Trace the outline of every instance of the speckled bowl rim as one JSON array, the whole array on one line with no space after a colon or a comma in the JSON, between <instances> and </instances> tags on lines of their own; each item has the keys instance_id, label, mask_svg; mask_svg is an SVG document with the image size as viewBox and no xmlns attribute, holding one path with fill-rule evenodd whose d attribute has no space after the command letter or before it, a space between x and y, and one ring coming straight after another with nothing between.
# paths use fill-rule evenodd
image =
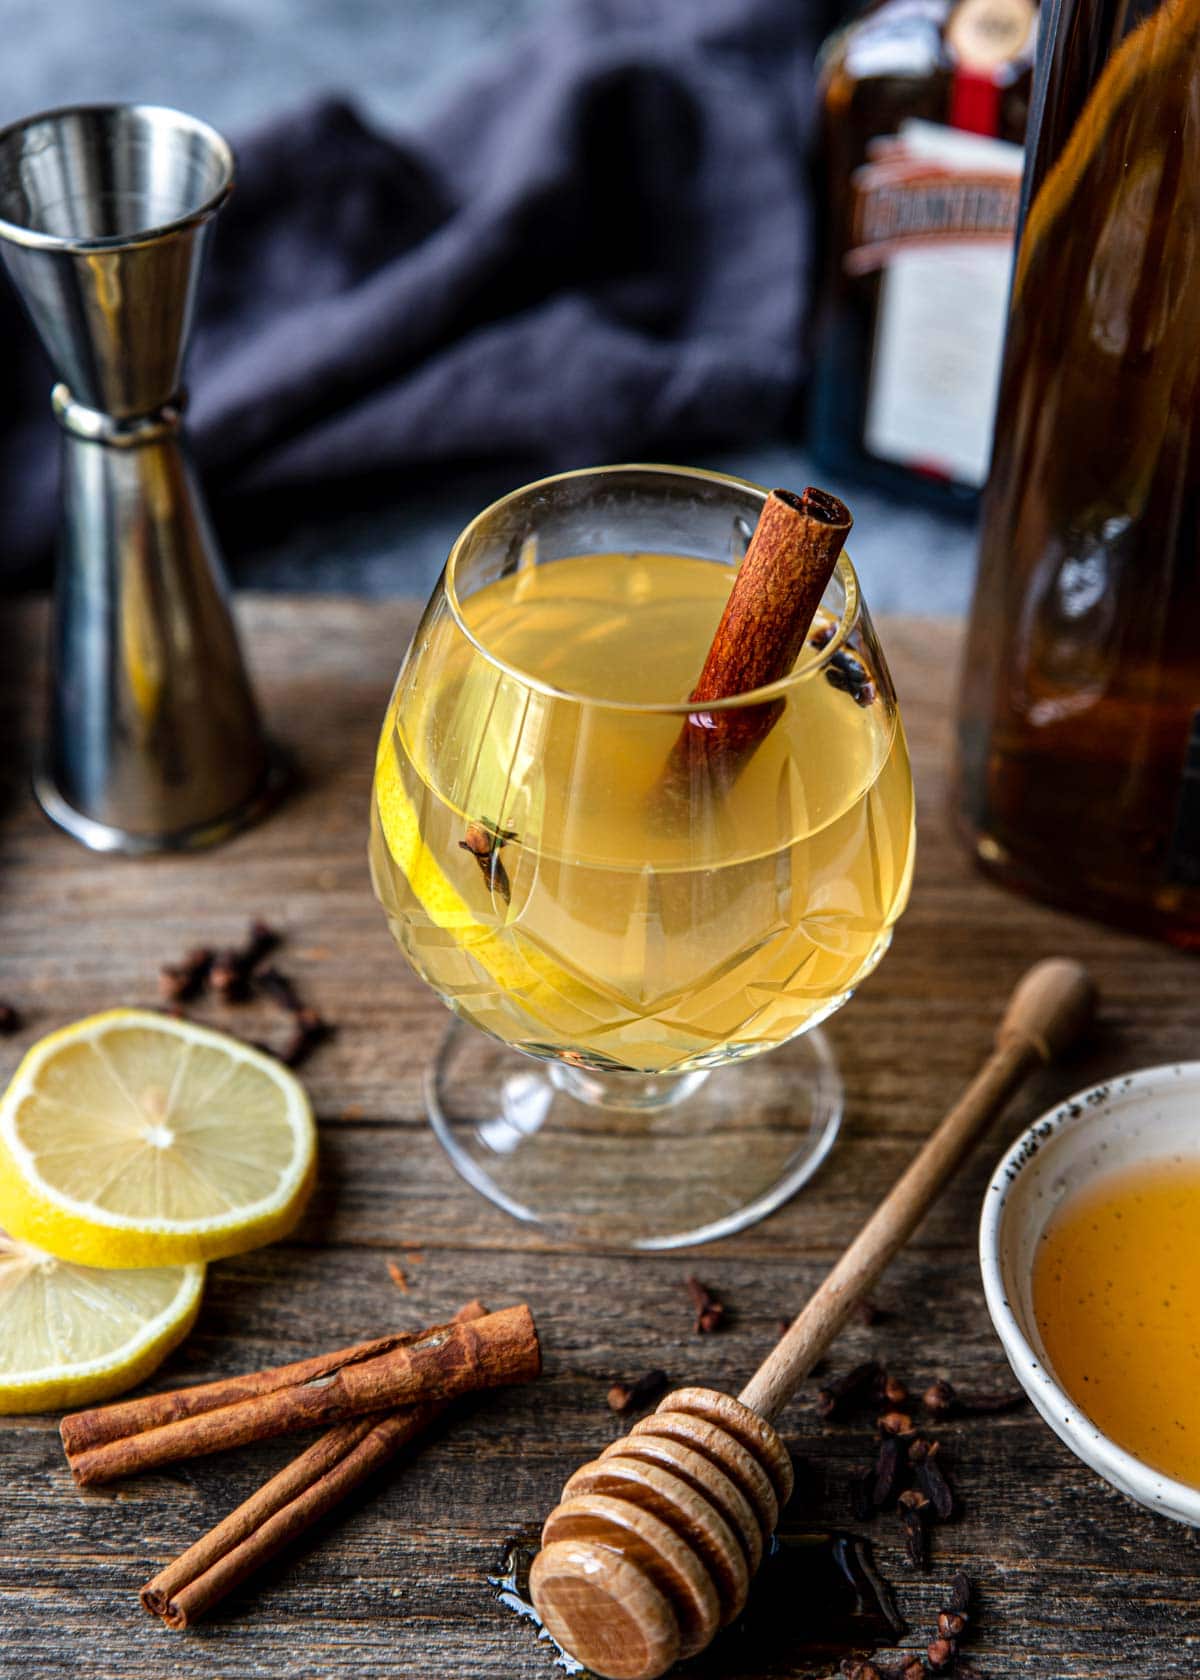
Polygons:
<instances>
[{"instance_id":1,"label":"speckled bowl rim","mask_svg":"<svg viewBox=\"0 0 1200 1680\"><path fill-rule=\"evenodd\" d=\"M1131 1093L1141 1093L1147 1098L1168 1081L1176 1087L1181 1080L1195 1089L1200 1114L1200 1061L1146 1067L1076 1093L1035 1120L1002 1157L987 1187L981 1217L978 1249L988 1312L1016 1377L1045 1421L1072 1452L1114 1487L1147 1508L1194 1527L1200 1527L1200 1491L1149 1466L1106 1436L1060 1386L1039 1352L1029 1340L1006 1294L1000 1258L1012 1236L1005 1229L1010 1197L1024 1170L1036 1159L1043 1159L1069 1133L1103 1124L1105 1111L1119 1103L1124 1108Z\"/></svg>"}]
</instances>

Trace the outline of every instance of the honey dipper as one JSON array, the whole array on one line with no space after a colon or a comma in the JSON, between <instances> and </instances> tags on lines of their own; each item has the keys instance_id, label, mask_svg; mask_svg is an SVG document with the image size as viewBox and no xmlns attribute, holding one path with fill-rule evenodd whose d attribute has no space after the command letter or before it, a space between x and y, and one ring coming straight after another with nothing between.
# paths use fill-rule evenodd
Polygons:
<instances>
[{"instance_id":1,"label":"honey dipper","mask_svg":"<svg viewBox=\"0 0 1200 1680\"><path fill-rule=\"evenodd\" d=\"M672 1392L634 1428L570 1478L545 1524L530 1580L533 1601L547 1630L570 1654L607 1680L653 1680L680 1658L696 1654L742 1610L753 1575L792 1489L792 1462L772 1423L839 1332L851 1311L909 1237L987 1125L1034 1066L1053 1060L1080 1036L1093 1014L1094 990L1087 972L1073 960L1049 959L1028 970L1011 995L990 1057L737 1398L697 1386Z\"/></svg>"}]
</instances>

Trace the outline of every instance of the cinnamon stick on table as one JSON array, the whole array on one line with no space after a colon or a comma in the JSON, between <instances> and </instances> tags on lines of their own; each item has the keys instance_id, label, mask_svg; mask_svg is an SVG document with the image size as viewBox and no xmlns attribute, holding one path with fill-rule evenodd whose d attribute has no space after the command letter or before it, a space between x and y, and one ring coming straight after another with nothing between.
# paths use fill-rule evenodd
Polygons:
<instances>
[{"instance_id":1,"label":"cinnamon stick on table","mask_svg":"<svg viewBox=\"0 0 1200 1680\"><path fill-rule=\"evenodd\" d=\"M142 1588L140 1600L147 1612L160 1616L169 1628L180 1631L208 1611L241 1582L322 1517L371 1474L392 1459L401 1447L429 1426L445 1408L445 1403L431 1402L375 1417L371 1416L336 1425ZM486 1309L475 1300L454 1315L457 1322L470 1322L486 1316Z\"/></svg>"},{"instance_id":2,"label":"cinnamon stick on table","mask_svg":"<svg viewBox=\"0 0 1200 1680\"><path fill-rule=\"evenodd\" d=\"M802 494L776 489L768 495L689 703L700 706L765 687L792 672L853 521L846 505L829 493L809 486ZM663 774L665 787L686 795L693 777L718 775L726 784L737 775L783 712L782 700L687 716Z\"/></svg>"},{"instance_id":3,"label":"cinnamon stick on table","mask_svg":"<svg viewBox=\"0 0 1200 1680\"><path fill-rule=\"evenodd\" d=\"M420 1330L397 1333L283 1366L105 1405L63 1417L59 1433L69 1460L93 1447L203 1413L327 1376L346 1364L361 1362L410 1345L426 1332Z\"/></svg>"},{"instance_id":4,"label":"cinnamon stick on table","mask_svg":"<svg viewBox=\"0 0 1200 1680\"><path fill-rule=\"evenodd\" d=\"M63 1420L61 1433L75 1481L84 1486L155 1468L171 1462L372 1413L452 1398L467 1391L532 1380L541 1369L537 1332L527 1306L521 1305L468 1322L439 1325L385 1351L356 1358L354 1348L301 1364L310 1374L294 1381L295 1365L231 1381L226 1392L233 1397L222 1404L224 1384L205 1384L204 1410L195 1410L197 1389L121 1405L120 1434L114 1435L103 1414L76 1414ZM172 1421L159 1421L166 1411Z\"/></svg>"}]
</instances>

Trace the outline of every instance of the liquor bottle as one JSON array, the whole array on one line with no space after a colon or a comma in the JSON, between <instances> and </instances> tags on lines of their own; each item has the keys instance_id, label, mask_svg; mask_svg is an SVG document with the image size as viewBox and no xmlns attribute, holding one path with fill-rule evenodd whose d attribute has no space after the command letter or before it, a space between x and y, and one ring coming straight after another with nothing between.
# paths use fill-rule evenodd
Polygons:
<instances>
[{"instance_id":1,"label":"liquor bottle","mask_svg":"<svg viewBox=\"0 0 1200 1680\"><path fill-rule=\"evenodd\" d=\"M986 474L1009 284L1037 20L1033 0L878 0L827 44L821 59L817 222L822 234L810 420L811 448L824 465L919 499L973 506Z\"/></svg>"},{"instance_id":2,"label":"liquor bottle","mask_svg":"<svg viewBox=\"0 0 1200 1680\"><path fill-rule=\"evenodd\" d=\"M1200 949L1200 442L1196 428L1200 381L1200 0L1112 7L1100 0L1060 0L1040 64L1020 241L960 709L958 815L980 860L995 876L1044 898Z\"/></svg>"}]
</instances>

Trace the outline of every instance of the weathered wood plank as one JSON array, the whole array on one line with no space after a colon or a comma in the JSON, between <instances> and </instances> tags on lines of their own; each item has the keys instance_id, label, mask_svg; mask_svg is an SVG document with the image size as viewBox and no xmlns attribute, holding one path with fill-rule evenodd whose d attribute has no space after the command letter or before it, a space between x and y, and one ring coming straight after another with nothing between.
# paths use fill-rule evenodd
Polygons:
<instances>
[{"instance_id":1,"label":"weathered wood plank","mask_svg":"<svg viewBox=\"0 0 1200 1680\"><path fill-rule=\"evenodd\" d=\"M170 1636L136 1606L140 1581L264 1479L290 1452L282 1442L84 1495L69 1482L51 1418L0 1420L0 1678L320 1675L349 1680L390 1673L513 1679L553 1673L549 1651L492 1603L484 1582L509 1531L534 1528L568 1473L621 1430L603 1401L608 1381L661 1364L674 1380L739 1385L895 1175L986 1048L999 1000L1033 957L1062 949L1092 964L1104 988L1104 1033L1073 1065L1043 1075L1013 1106L880 1288L887 1321L845 1332L837 1364L878 1353L918 1380L942 1371L977 1388L1007 1380L986 1316L974 1258L977 1204L1000 1141L1064 1091L1121 1067L1195 1054L1195 966L1166 951L1011 898L974 878L947 827L945 784L958 630L938 621L893 621L883 627L909 730L917 778L921 849L914 900L881 971L829 1028L846 1073L848 1110L842 1141L809 1189L764 1225L683 1260L573 1252L509 1221L460 1184L423 1122L420 1080L447 1016L396 955L370 893L365 864L366 811L375 734L413 617L411 607L339 600L248 600L242 611L272 729L298 753L306 783L275 819L211 857L130 863L94 858L46 828L23 791L39 699L39 610L11 609L0 633L0 986L29 1016L24 1034L0 1044L0 1078L34 1036L85 1011L155 999L158 963L202 939L231 943L254 913L288 930L287 966L339 1028L305 1073L322 1122L321 1184L297 1236L286 1245L215 1265L198 1328L163 1370L162 1383L197 1381L448 1314L467 1295L532 1302L545 1341L547 1370L537 1394L491 1395L189 1635ZM944 1427L966 1509L962 1522L938 1532L932 1575L914 1580L887 1518L877 1520L879 1557L915 1630L929 1627L953 1565L962 1563L982 1587L978 1665L988 1673L1084 1680L1113 1670L1181 1677L1196 1672L1198 1550L1185 1531L1139 1511L1083 1469L1031 1415ZM823 1470L812 1523L849 1522L848 1477L871 1452L868 1430L824 1426L798 1401L786 1420L792 1444ZM695 1337L681 1278L691 1267L719 1288L732 1317L719 1337ZM391 1284L385 1264L404 1241L421 1245L406 1297ZM208 1015L257 1032L267 1017Z\"/></svg>"}]
</instances>

